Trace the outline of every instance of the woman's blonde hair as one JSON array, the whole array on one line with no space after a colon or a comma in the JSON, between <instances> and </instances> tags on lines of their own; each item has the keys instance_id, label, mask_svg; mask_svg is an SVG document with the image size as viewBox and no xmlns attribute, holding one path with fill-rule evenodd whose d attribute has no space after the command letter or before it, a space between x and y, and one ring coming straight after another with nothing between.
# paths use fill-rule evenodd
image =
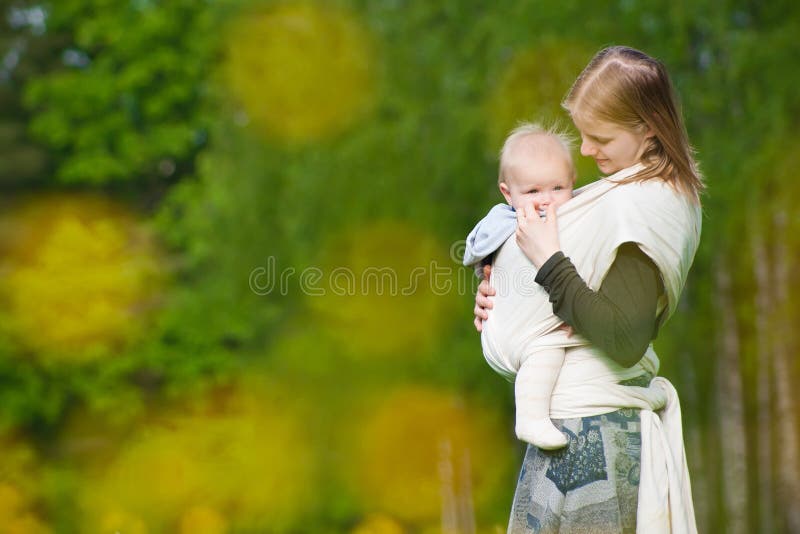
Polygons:
<instances>
[{"instance_id":1,"label":"woman's blonde hair","mask_svg":"<svg viewBox=\"0 0 800 534\"><path fill-rule=\"evenodd\" d=\"M675 92L664 65L657 60L638 50L622 46L612 46L599 51L575 81L561 105L577 120L610 122L634 131L643 131L649 128L655 134L649 138L641 159L646 168L623 182L638 181L660 178L680 190L692 195L697 199L705 186L688 139Z\"/></svg>"}]
</instances>

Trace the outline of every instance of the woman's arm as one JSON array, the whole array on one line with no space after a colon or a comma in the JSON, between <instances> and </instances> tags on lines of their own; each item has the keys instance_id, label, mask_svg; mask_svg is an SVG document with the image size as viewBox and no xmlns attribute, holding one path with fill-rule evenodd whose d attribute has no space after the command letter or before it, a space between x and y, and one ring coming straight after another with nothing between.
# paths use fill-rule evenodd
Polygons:
<instances>
[{"instance_id":1,"label":"woman's arm","mask_svg":"<svg viewBox=\"0 0 800 534\"><path fill-rule=\"evenodd\" d=\"M622 366L629 367L638 362L657 333L657 320L656 313L659 296L665 291L657 266L633 243L626 243L619 247L618 253L598 291L591 290L577 272L571 261L560 252L553 254L540 268L536 280L548 293L555 314L608 356Z\"/></svg>"},{"instance_id":2,"label":"woman's arm","mask_svg":"<svg viewBox=\"0 0 800 534\"><path fill-rule=\"evenodd\" d=\"M571 261L560 252L555 211L550 205L545 220L518 213L517 241L523 251L539 269L536 280L548 292L556 315L595 346L622 366L630 367L639 361L657 332L658 320L656 316L659 296L665 291L657 266L634 243L627 243L620 246L618 253L598 291L592 291L579 275ZM474 311L476 328L479 332L492 306L490 298L494 293L485 278L478 287ZM538 213L531 209L532 214Z\"/></svg>"}]
</instances>

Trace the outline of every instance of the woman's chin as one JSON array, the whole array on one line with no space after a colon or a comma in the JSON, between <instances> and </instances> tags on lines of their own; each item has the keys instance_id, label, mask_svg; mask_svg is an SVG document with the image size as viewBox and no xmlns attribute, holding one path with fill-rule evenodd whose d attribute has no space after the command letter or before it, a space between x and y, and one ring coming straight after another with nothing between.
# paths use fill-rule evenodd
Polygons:
<instances>
[{"instance_id":1,"label":"woman's chin","mask_svg":"<svg viewBox=\"0 0 800 534\"><path fill-rule=\"evenodd\" d=\"M605 175L610 175L615 173L622 169L621 167L613 165L610 160L596 160L596 164L600 172Z\"/></svg>"}]
</instances>

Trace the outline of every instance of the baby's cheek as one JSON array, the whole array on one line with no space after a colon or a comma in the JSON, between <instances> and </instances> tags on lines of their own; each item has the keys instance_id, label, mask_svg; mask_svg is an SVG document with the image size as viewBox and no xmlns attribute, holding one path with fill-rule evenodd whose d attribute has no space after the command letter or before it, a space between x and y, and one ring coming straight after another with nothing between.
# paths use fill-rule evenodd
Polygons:
<instances>
[{"instance_id":1,"label":"baby's cheek","mask_svg":"<svg viewBox=\"0 0 800 534\"><path fill-rule=\"evenodd\" d=\"M570 192L563 195L559 195L559 197L555 199L554 203L556 207L558 207L566 202L572 198L573 196L571 192Z\"/></svg>"}]
</instances>

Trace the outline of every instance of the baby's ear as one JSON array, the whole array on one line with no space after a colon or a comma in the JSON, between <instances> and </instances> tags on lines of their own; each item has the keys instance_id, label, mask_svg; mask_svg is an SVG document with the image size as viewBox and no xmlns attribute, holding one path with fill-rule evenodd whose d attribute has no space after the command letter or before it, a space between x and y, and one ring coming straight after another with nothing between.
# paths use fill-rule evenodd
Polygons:
<instances>
[{"instance_id":1,"label":"baby's ear","mask_svg":"<svg viewBox=\"0 0 800 534\"><path fill-rule=\"evenodd\" d=\"M499 188L504 197L509 205L512 205L510 190L506 183L504 182L500 182L499 184Z\"/></svg>"}]
</instances>

